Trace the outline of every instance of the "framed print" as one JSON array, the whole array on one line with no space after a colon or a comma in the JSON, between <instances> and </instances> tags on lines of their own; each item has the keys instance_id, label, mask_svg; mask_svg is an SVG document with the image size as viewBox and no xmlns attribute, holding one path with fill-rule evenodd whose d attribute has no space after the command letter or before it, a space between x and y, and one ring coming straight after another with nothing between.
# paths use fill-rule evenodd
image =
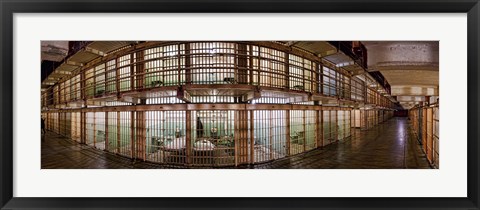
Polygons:
<instances>
[{"instance_id":1,"label":"framed print","mask_svg":"<svg viewBox=\"0 0 480 210\"><path fill-rule=\"evenodd\" d=\"M477 0L459 2L447 1L376 2L372 1L264 1L252 2L188 1L105 1L83 2L48 1L1 1L2 16L1 45L2 82L1 205L1 209L48 209L57 208L114 209L118 208L139 209L274 209L354 209L358 208L427 209L478 209L478 35L479 5Z\"/></svg>"}]
</instances>

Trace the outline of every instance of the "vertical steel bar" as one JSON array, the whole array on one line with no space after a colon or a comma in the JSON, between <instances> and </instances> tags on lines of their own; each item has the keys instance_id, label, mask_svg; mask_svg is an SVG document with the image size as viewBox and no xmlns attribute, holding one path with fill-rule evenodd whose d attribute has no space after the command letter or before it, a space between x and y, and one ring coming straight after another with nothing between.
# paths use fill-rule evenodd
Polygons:
<instances>
[{"instance_id":1,"label":"vertical steel bar","mask_svg":"<svg viewBox=\"0 0 480 210\"><path fill-rule=\"evenodd\" d=\"M287 156L290 156L290 110L286 110L285 113L286 111L286 150L287 150L286 152Z\"/></svg>"},{"instance_id":2,"label":"vertical steel bar","mask_svg":"<svg viewBox=\"0 0 480 210\"><path fill-rule=\"evenodd\" d=\"M249 111L250 115L250 149L250 163L253 164L254 162L254 110L251 110Z\"/></svg>"},{"instance_id":3,"label":"vertical steel bar","mask_svg":"<svg viewBox=\"0 0 480 210\"><path fill-rule=\"evenodd\" d=\"M109 150L109 125L108 121L109 122L108 118L109 112L107 112L109 111L105 112L105 146L104 150L107 151Z\"/></svg>"},{"instance_id":4,"label":"vertical steel bar","mask_svg":"<svg viewBox=\"0 0 480 210\"><path fill-rule=\"evenodd\" d=\"M186 110L186 115L185 119L186 125L186 134L185 132L186 138L186 163L187 165L191 165L192 163L192 139L191 135L192 119L191 112L190 110Z\"/></svg>"}]
</instances>

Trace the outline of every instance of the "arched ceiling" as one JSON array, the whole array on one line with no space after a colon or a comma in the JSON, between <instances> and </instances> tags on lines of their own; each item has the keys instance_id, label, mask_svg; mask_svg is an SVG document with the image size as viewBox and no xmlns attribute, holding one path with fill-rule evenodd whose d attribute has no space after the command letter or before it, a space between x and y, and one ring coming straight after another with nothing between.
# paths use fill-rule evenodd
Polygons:
<instances>
[{"instance_id":1,"label":"arched ceiling","mask_svg":"<svg viewBox=\"0 0 480 210\"><path fill-rule=\"evenodd\" d=\"M416 104L426 101L429 97L431 102L439 96L439 41L366 41L362 42L367 49L368 55L368 67L367 71L379 71L387 80L391 86L391 95L397 97L397 101L399 101L404 108L410 108Z\"/></svg>"}]
</instances>

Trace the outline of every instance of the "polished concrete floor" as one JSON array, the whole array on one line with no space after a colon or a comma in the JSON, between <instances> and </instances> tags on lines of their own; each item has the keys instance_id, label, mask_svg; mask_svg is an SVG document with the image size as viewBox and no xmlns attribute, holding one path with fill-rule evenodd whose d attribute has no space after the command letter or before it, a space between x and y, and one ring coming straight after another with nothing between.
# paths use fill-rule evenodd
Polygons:
<instances>
[{"instance_id":1,"label":"polished concrete floor","mask_svg":"<svg viewBox=\"0 0 480 210\"><path fill-rule=\"evenodd\" d=\"M414 138L406 118L393 118L367 131L361 131L357 129L352 129L353 136L343 141L331 144L323 148L314 150L306 153L269 162L252 166L243 166L237 168L249 168L272 169L278 168L313 169L426 169L430 168L425 156L418 143ZM164 166L148 162L136 161L89 147L85 145L81 145L71 140L51 132L47 132L42 138L41 155L41 165L42 169L92 169L99 168L103 169L107 168L118 169L142 168L146 169L151 168L182 168L175 166Z\"/></svg>"}]
</instances>

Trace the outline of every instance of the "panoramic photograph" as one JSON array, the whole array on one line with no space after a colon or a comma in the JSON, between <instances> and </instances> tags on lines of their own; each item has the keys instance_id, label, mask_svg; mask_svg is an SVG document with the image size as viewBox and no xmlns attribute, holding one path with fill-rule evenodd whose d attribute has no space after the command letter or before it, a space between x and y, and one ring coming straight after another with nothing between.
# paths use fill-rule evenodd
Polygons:
<instances>
[{"instance_id":1,"label":"panoramic photograph","mask_svg":"<svg viewBox=\"0 0 480 210\"><path fill-rule=\"evenodd\" d=\"M439 169L439 41L304 41L223 41L69 41L43 40L41 46L41 169Z\"/></svg>"}]
</instances>

